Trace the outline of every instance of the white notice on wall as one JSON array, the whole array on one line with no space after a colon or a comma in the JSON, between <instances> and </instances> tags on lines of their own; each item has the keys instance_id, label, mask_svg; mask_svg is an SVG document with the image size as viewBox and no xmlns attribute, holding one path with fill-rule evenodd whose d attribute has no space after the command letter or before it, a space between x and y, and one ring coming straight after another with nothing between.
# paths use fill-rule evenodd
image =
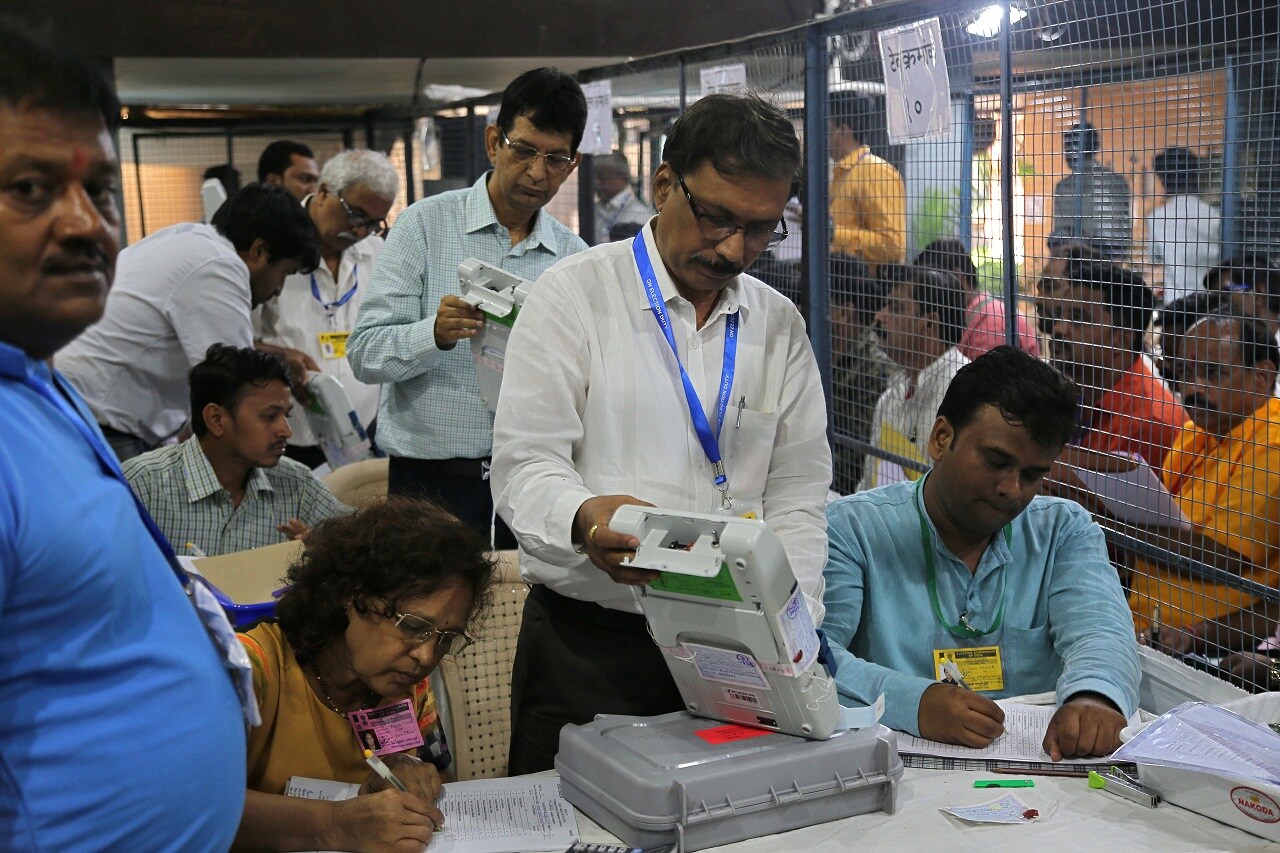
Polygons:
<instances>
[{"instance_id":1,"label":"white notice on wall","mask_svg":"<svg viewBox=\"0 0 1280 853\"><path fill-rule=\"evenodd\" d=\"M614 139L611 80L604 80L585 84L581 87L587 103L588 113L585 130L579 150L585 154L609 154L613 149Z\"/></svg>"},{"instance_id":2,"label":"white notice on wall","mask_svg":"<svg viewBox=\"0 0 1280 853\"><path fill-rule=\"evenodd\" d=\"M937 17L878 32L886 89L887 133L892 144L900 144L915 140L944 137L950 134L949 79L944 54L939 20Z\"/></svg>"},{"instance_id":3,"label":"white notice on wall","mask_svg":"<svg viewBox=\"0 0 1280 853\"><path fill-rule=\"evenodd\" d=\"M745 63L707 67L700 70L701 96L722 92L741 94L747 90L747 80Z\"/></svg>"}]
</instances>

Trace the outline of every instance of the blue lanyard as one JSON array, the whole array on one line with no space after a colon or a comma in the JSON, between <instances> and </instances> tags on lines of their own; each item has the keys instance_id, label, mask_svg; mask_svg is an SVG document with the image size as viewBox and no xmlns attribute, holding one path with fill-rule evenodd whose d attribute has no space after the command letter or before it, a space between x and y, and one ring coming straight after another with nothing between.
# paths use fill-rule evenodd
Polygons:
<instances>
[{"instance_id":1,"label":"blue lanyard","mask_svg":"<svg viewBox=\"0 0 1280 853\"><path fill-rule=\"evenodd\" d=\"M182 586L186 587L188 580L186 574L177 564L172 546L127 482L115 454L105 443L98 432L90 428L84 416L72 406L70 393L62 384L65 380L55 373L51 373L52 384L26 371L19 380L54 406L76 429L93 450L105 472L118 481L133 500L141 520Z\"/></svg>"},{"instance_id":2,"label":"blue lanyard","mask_svg":"<svg viewBox=\"0 0 1280 853\"><path fill-rule=\"evenodd\" d=\"M353 296L358 288L358 265L354 265L352 270L353 282L352 287L336 301L328 303L324 302L319 290L318 284L314 273L310 274L311 291L315 299L321 306L328 316L332 317L336 309L346 304Z\"/></svg>"},{"instance_id":3,"label":"blue lanyard","mask_svg":"<svg viewBox=\"0 0 1280 853\"><path fill-rule=\"evenodd\" d=\"M738 338L738 311L727 316L721 380L719 386L716 429L713 433L705 411L691 380L680 359L669 319L653 267L648 254L642 231L633 238L632 250L651 310L669 345L679 369L686 399L694 429L705 454L713 466L715 486L721 491L723 508L728 509L730 505L727 479L718 442L720 432L723 427L734 379Z\"/></svg>"}]
</instances>

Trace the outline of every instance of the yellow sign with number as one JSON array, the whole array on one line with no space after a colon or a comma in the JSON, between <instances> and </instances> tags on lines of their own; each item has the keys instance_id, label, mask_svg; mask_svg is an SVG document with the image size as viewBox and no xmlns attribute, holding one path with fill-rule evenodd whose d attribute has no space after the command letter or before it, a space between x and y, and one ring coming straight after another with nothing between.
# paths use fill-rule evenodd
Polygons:
<instances>
[{"instance_id":1,"label":"yellow sign with number","mask_svg":"<svg viewBox=\"0 0 1280 853\"><path fill-rule=\"evenodd\" d=\"M1003 671L999 646L933 649L935 678L940 681L945 679L944 663L949 661L959 673L964 685L976 692L1000 691L1004 689Z\"/></svg>"}]
</instances>

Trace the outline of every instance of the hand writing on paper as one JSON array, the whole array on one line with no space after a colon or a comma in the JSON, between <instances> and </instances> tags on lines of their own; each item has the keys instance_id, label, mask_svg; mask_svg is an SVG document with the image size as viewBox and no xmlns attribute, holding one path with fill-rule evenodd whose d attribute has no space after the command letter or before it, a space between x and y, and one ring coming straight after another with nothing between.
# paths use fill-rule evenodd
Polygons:
<instances>
[{"instance_id":1,"label":"hand writing on paper","mask_svg":"<svg viewBox=\"0 0 1280 853\"><path fill-rule=\"evenodd\" d=\"M936 683L926 689L921 698L918 714L918 724L921 736L934 741L976 748L986 747L1004 732L1004 711L993 701L970 690L952 684Z\"/></svg>"},{"instance_id":2,"label":"hand writing on paper","mask_svg":"<svg viewBox=\"0 0 1280 853\"><path fill-rule=\"evenodd\" d=\"M447 295L440 300L434 325L434 335L437 348L441 350L452 349L458 341L474 337L482 327L484 322L484 314L457 296Z\"/></svg>"},{"instance_id":3,"label":"hand writing on paper","mask_svg":"<svg viewBox=\"0 0 1280 853\"><path fill-rule=\"evenodd\" d=\"M1124 717L1109 700L1097 694L1080 693L1073 696L1059 708L1049 723L1042 747L1054 762L1068 758L1111 755L1120 745L1119 733L1127 724Z\"/></svg>"},{"instance_id":4,"label":"hand writing on paper","mask_svg":"<svg viewBox=\"0 0 1280 853\"><path fill-rule=\"evenodd\" d=\"M333 803L332 825L326 846L351 851L402 851L406 853L419 853L430 842L436 827L443 825L443 815L435 805L421 794L401 792L392 788L366 794L362 785L361 796Z\"/></svg>"},{"instance_id":5,"label":"hand writing on paper","mask_svg":"<svg viewBox=\"0 0 1280 853\"><path fill-rule=\"evenodd\" d=\"M634 537L614 531L607 526L617 508L624 505L654 506L630 495L607 495L587 499L578 509L574 524L574 541L581 544L593 564L610 575L615 582L624 584L641 585L658 580L661 573L622 565L622 560L633 557L640 542Z\"/></svg>"},{"instance_id":6,"label":"hand writing on paper","mask_svg":"<svg viewBox=\"0 0 1280 853\"><path fill-rule=\"evenodd\" d=\"M439 772L435 766L407 753L393 753L379 757L411 793L418 794L433 803L438 800L442 792L442 781ZM359 790L359 794L373 793L394 787L376 772L371 772Z\"/></svg>"}]
</instances>

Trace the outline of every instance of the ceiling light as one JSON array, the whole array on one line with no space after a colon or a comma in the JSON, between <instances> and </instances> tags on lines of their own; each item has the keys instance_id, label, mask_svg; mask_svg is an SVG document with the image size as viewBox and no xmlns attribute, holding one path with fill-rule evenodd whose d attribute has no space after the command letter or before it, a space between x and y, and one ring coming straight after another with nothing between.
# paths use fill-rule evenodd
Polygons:
<instances>
[{"instance_id":1,"label":"ceiling light","mask_svg":"<svg viewBox=\"0 0 1280 853\"><path fill-rule=\"evenodd\" d=\"M983 38L991 38L999 33L1003 18L1003 8L999 5L990 5L983 10L975 21L965 27L966 33ZM1015 23L1026 17L1027 13L1016 6L1010 5L1009 13L1011 23Z\"/></svg>"}]
</instances>

